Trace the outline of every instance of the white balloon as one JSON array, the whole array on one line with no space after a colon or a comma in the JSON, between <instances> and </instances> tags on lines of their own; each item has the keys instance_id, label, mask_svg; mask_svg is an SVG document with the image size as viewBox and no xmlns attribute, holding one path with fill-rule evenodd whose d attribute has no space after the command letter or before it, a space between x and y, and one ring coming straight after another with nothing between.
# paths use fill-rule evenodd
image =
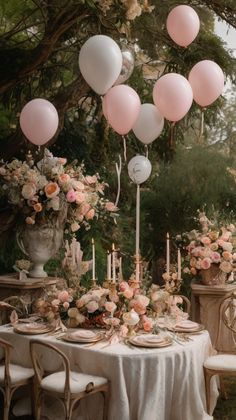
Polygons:
<instances>
[{"instance_id":1,"label":"white balloon","mask_svg":"<svg viewBox=\"0 0 236 420\"><path fill-rule=\"evenodd\" d=\"M135 135L141 142L145 144L149 144L153 142L161 133L163 129L164 125L164 119L160 112L155 105L148 103L141 105L140 112L135 124L133 128L133 131Z\"/></svg>"},{"instance_id":2,"label":"white balloon","mask_svg":"<svg viewBox=\"0 0 236 420\"><path fill-rule=\"evenodd\" d=\"M90 87L97 93L101 95L105 94L112 86L119 76L122 66L122 53L117 43L109 37L104 35L95 35L87 40L83 45L80 51L79 58L79 68L84 78Z\"/></svg>"},{"instance_id":3,"label":"white balloon","mask_svg":"<svg viewBox=\"0 0 236 420\"><path fill-rule=\"evenodd\" d=\"M141 155L137 155L130 160L128 164L128 172L129 176L133 182L137 184L141 184L147 180L151 174L152 166L150 162L146 157Z\"/></svg>"}]
</instances>

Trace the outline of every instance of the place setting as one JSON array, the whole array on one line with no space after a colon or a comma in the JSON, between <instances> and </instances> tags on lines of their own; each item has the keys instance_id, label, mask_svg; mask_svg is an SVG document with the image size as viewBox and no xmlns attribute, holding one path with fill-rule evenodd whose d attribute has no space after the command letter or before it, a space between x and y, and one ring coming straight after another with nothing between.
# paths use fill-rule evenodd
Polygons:
<instances>
[{"instance_id":1,"label":"place setting","mask_svg":"<svg viewBox=\"0 0 236 420\"><path fill-rule=\"evenodd\" d=\"M70 331L66 332L66 333L58 338L59 339L66 342L82 344L94 344L104 339L104 334L101 332L94 332L90 330L86 330L80 329L82 330Z\"/></svg>"},{"instance_id":2,"label":"place setting","mask_svg":"<svg viewBox=\"0 0 236 420\"><path fill-rule=\"evenodd\" d=\"M139 347L152 348L160 348L170 346L172 345L173 341L171 337L166 335L156 334L140 334L142 335L137 335L130 338L129 337L128 343L135 346Z\"/></svg>"}]
</instances>

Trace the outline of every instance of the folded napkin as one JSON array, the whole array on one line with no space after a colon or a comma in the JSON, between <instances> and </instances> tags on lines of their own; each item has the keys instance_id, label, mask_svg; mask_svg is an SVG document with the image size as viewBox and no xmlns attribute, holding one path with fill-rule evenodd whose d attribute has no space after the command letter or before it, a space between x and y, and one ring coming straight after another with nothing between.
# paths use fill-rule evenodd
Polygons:
<instances>
[{"instance_id":1,"label":"folded napkin","mask_svg":"<svg viewBox=\"0 0 236 420\"><path fill-rule=\"evenodd\" d=\"M165 341L165 338L162 337L157 335L151 334L142 334L144 335L136 336L135 338L136 342L144 342L148 343L159 344Z\"/></svg>"},{"instance_id":2,"label":"folded napkin","mask_svg":"<svg viewBox=\"0 0 236 420\"><path fill-rule=\"evenodd\" d=\"M188 320L183 320L179 322L175 325L175 328L188 329L194 329L199 327L199 324L195 322Z\"/></svg>"},{"instance_id":3,"label":"folded napkin","mask_svg":"<svg viewBox=\"0 0 236 420\"><path fill-rule=\"evenodd\" d=\"M80 330L78 331L73 332L69 335L72 337L77 339L80 338L87 339L91 339L97 337L97 333L92 332L94 331L86 330Z\"/></svg>"}]
</instances>

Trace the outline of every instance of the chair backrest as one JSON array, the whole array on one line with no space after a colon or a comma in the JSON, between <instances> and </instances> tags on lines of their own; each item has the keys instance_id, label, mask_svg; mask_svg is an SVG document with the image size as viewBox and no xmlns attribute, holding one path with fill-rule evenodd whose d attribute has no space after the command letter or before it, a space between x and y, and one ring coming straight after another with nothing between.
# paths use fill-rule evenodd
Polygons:
<instances>
[{"instance_id":1,"label":"chair backrest","mask_svg":"<svg viewBox=\"0 0 236 420\"><path fill-rule=\"evenodd\" d=\"M235 343L235 348L236 346L236 292L234 291L229 295L224 298L221 303L219 309L219 317L220 317L218 325L217 338L216 343L217 343L221 332L222 324L222 323L232 332L231 337L232 335L232 339Z\"/></svg>"},{"instance_id":2,"label":"chair backrest","mask_svg":"<svg viewBox=\"0 0 236 420\"><path fill-rule=\"evenodd\" d=\"M65 371L65 379L64 392L66 399L70 391L69 381L70 375L70 365L69 360L65 354L60 350L56 347L51 344L37 340L30 340L30 351L32 363L35 373L35 377L38 385L40 386L41 380L46 376L53 373L52 368L52 364L57 358L58 363L54 373L61 370ZM47 357L48 355L50 363L50 370L49 370L45 361L48 360Z\"/></svg>"},{"instance_id":3,"label":"chair backrest","mask_svg":"<svg viewBox=\"0 0 236 420\"><path fill-rule=\"evenodd\" d=\"M18 316L25 316L27 313L27 307L22 299L18 296L10 296L0 301L0 324L4 324L9 322L9 317L12 311L14 310L17 312Z\"/></svg>"},{"instance_id":4,"label":"chair backrest","mask_svg":"<svg viewBox=\"0 0 236 420\"><path fill-rule=\"evenodd\" d=\"M4 377L4 387L10 386L11 384L10 373L9 369L10 361L10 353L12 348L13 348L12 344L5 340L1 338L0 339L0 348L2 351L1 357L1 361L4 361L5 366Z\"/></svg>"},{"instance_id":5,"label":"chair backrest","mask_svg":"<svg viewBox=\"0 0 236 420\"><path fill-rule=\"evenodd\" d=\"M176 294L172 294L173 298L176 298L177 303L178 307L179 305L183 311L188 313L190 316L191 304L188 298L184 295ZM180 302L177 301L180 300ZM179 298L181 299L178 299Z\"/></svg>"}]
</instances>

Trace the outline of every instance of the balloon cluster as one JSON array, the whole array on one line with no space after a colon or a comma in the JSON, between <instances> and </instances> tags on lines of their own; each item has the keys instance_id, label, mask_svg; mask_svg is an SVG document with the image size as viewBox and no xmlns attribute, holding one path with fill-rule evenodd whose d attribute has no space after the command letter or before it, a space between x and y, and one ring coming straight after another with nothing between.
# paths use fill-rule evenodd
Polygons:
<instances>
[{"instance_id":1,"label":"balloon cluster","mask_svg":"<svg viewBox=\"0 0 236 420\"><path fill-rule=\"evenodd\" d=\"M134 68L134 58L132 52L125 46L122 51L116 42L106 35L95 35L88 39L81 48L79 56L79 68L84 78L90 87L102 97L104 115L111 127L119 134L123 136L133 130L135 137L147 146L160 136L164 126L164 118L171 122L176 122L182 119L188 112L194 99L196 103L202 107L210 105L221 95L224 85L224 76L220 67L214 62L210 60L203 60L194 65L187 78L177 73L169 73L162 76L156 81L153 90L153 104L149 103L141 104L139 96L135 90L124 83L131 75ZM25 136L35 145L42 145L48 142L54 135L58 127L58 115L54 106L47 100L38 98L27 103L20 114L20 125ZM168 16L166 24L168 33L172 40L178 45L185 48L192 43L198 34L200 26L199 18L194 9L186 5L181 5L172 9Z\"/></svg>"}]
</instances>

